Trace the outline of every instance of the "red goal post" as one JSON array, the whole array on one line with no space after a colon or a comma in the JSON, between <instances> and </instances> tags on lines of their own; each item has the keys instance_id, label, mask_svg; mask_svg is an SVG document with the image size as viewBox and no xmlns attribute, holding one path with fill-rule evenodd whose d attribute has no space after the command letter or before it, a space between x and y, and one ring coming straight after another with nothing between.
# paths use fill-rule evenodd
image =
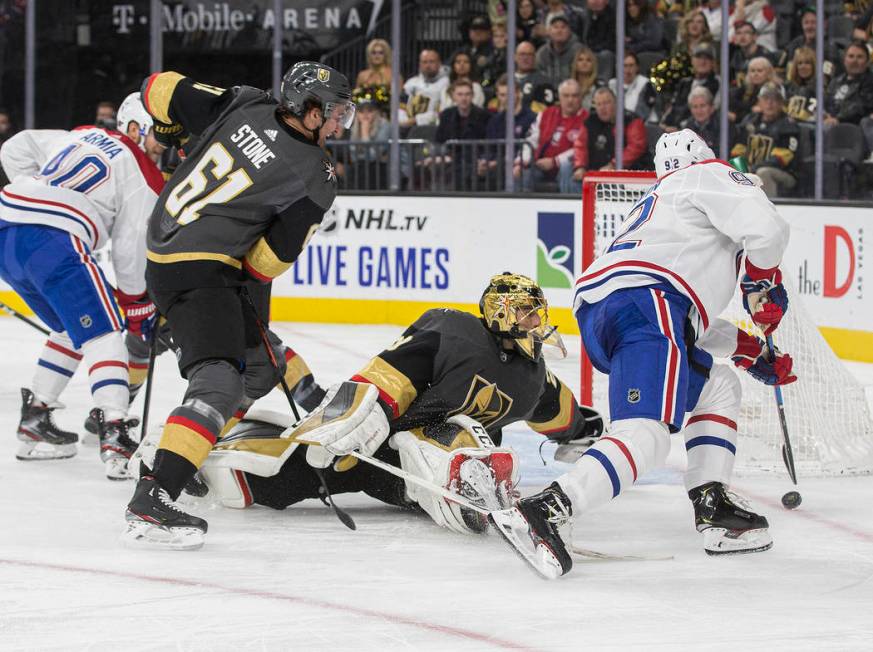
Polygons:
<instances>
[{"instance_id":1,"label":"red goal post","mask_svg":"<svg viewBox=\"0 0 873 652\"><path fill-rule=\"evenodd\" d=\"M792 356L798 381L782 388L798 474L807 476L871 474L873 470L873 419L863 387L831 350L803 305L803 299L794 289L790 274L784 274L785 283L790 299L789 310L775 334L778 347ZM626 214L656 180L654 173L629 171L587 173L583 181L582 197L581 254L583 273L606 244L615 238ZM785 473L781 458L781 431L772 388L759 383L745 373L738 373L743 393L738 429L737 470ZM608 379L593 368L581 345L580 400L608 414ZM756 330L742 306L740 294L737 290L731 305L719 316L750 332Z\"/></svg>"}]
</instances>

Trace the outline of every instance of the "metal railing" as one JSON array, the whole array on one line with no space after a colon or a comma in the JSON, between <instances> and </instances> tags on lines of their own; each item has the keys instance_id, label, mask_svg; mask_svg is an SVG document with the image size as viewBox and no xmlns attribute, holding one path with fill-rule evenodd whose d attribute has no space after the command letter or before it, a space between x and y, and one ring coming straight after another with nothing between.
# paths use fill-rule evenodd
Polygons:
<instances>
[{"instance_id":1,"label":"metal railing","mask_svg":"<svg viewBox=\"0 0 873 652\"><path fill-rule=\"evenodd\" d=\"M441 143L418 139L404 139L399 141L401 188L404 192L490 192L505 191L507 143L503 140L451 140ZM389 189L389 174L390 144L386 142L358 141L332 141L327 145L336 160L341 189L349 191L381 191ZM516 160L530 157L532 150L528 141L516 140L513 144ZM521 178L519 177L511 191L521 190Z\"/></svg>"}]
</instances>

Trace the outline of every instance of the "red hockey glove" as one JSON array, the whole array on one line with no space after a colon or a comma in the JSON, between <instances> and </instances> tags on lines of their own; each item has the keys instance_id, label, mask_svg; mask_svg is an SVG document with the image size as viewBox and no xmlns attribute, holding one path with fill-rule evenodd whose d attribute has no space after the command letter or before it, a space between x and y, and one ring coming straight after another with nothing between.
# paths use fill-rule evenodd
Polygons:
<instances>
[{"instance_id":1,"label":"red hockey glove","mask_svg":"<svg viewBox=\"0 0 873 652\"><path fill-rule=\"evenodd\" d=\"M793 361L789 354L781 354L778 349L774 348L775 360L768 360L764 352L764 342L760 339L750 335L738 329L737 340L737 347L732 357L734 364L746 371L757 380L768 385L784 385L789 384L797 380L796 376L792 374Z\"/></svg>"},{"instance_id":2,"label":"red hockey glove","mask_svg":"<svg viewBox=\"0 0 873 652\"><path fill-rule=\"evenodd\" d=\"M157 317L156 307L146 293L135 296L128 295L116 289L116 295L120 306L125 313L127 329L133 334L146 340L150 339Z\"/></svg>"},{"instance_id":3,"label":"red hockey glove","mask_svg":"<svg viewBox=\"0 0 873 652\"><path fill-rule=\"evenodd\" d=\"M744 307L751 317L754 323L760 327L767 336L777 328L781 320L788 309L789 300L782 282L781 270L774 268L765 270L758 268L746 259L746 272L741 281L741 286Z\"/></svg>"}]
</instances>

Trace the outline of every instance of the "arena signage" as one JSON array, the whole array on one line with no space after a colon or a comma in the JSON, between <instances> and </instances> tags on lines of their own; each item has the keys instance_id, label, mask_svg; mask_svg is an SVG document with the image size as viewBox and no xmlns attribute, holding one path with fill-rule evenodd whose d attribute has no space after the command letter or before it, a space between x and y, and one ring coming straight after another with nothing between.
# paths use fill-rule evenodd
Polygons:
<instances>
[{"instance_id":1,"label":"arena signage","mask_svg":"<svg viewBox=\"0 0 873 652\"><path fill-rule=\"evenodd\" d=\"M298 30L304 31L324 49L335 47L339 42L337 33L347 36L351 33L367 35L372 33L385 5L385 0L306 0L284 9L278 19L286 31ZM225 32L240 32L244 30L254 30L273 31L277 18L270 2L191 2L163 5L161 15L162 31L166 33ZM112 5L112 21L116 34L127 35L149 23L150 15L147 3L118 3Z\"/></svg>"}]
</instances>

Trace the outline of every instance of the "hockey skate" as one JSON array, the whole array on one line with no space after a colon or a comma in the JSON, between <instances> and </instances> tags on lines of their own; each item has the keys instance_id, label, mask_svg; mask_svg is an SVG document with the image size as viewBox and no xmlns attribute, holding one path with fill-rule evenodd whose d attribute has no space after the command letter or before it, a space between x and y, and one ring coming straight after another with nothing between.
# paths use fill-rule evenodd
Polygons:
<instances>
[{"instance_id":1,"label":"hockey skate","mask_svg":"<svg viewBox=\"0 0 873 652\"><path fill-rule=\"evenodd\" d=\"M768 522L766 518L751 511L742 499L726 489L723 483L711 482L689 490L689 497L694 505L696 530L704 535L704 550L710 555L751 553L765 551L772 547L772 541L768 529Z\"/></svg>"},{"instance_id":2,"label":"hockey skate","mask_svg":"<svg viewBox=\"0 0 873 652\"><path fill-rule=\"evenodd\" d=\"M569 499L557 483L553 483L540 493L520 500L512 508L493 512L488 516L491 522L504 538L527 563L545 579L554 579L569 572L572 567L572 560L560 533L560 528L568 524L572 515L572 507Z\"/></svg>"},{"instance_id":3,"label":"hockey skate","mask_svg":"<svg viewBox=\"0 0 873 652\"><path fill-rule=\"evenodd\" d=\"M111 480L126 480L134 477L128 473L128 462L138 445L129 435L129 431L138 424L138 419L120 419L106 422L103 411L99 408L93 408L88 416L97 424L100 441L100 456L105 465L107 478Z\"/></svg>"},{"instance_id":4,"label":"hockey skate","mask_svg":"<svg viewBox=\"0 0 873 652\"><path fill-rule=\"evenodd\" d=\"M85 434L80 439L80 443L84 446L97 446L99 443L99 428L97 422L93 416L89 414L84 423ZM131 427L135 427L139 425L139 418L133 417L128 420Z\"/></svg>"},{"instance_id":5,"label":"hockey skate","mask_svg":"<svg viewBox=\"0 0 873 652\"><path fill-rule=\"evenodd\" d=\"M160 548L179 550L190 550L202 547L208 526L206 520L188 514L175 506L167 491L158 484L154 477L147 475L139 479L134 495L127 508L126 514L127 528L125 538L134 544Z\"/></svg>"},{"instance_id":6,"label":"hockey skate","mask_svg":"<svg viewBox=\"0 0 873 652\"><path fill-rule=\"evenodd\" d=\"M162 427L151 428L149 433L144 433L132 456L127 461L127 473L130 478L137 480L141 477L151 474L157 450L162 433ZM181 499L185 497L194 498L204 498L209 492L209 487L199 469L184 487L180 502L189 502ZM134 425L138 425L139 421L135 420Z\"/></svg>"},{"instance_id":7,"label":"hockey skate","mask_svg":"<svg viewBox=\"0 0 873 652\"><path fill-rule=\"evenodd\" d=\"M57 407L37 403L33 392L26 388L21 388L22 397L21 418L17 431L17 436L21 443L15 457L23 461L70 458L76 455L77 450L76 445L78 438L77 434L61 430L54 422L52 413Z\"/></svg>"}]
</instances>

